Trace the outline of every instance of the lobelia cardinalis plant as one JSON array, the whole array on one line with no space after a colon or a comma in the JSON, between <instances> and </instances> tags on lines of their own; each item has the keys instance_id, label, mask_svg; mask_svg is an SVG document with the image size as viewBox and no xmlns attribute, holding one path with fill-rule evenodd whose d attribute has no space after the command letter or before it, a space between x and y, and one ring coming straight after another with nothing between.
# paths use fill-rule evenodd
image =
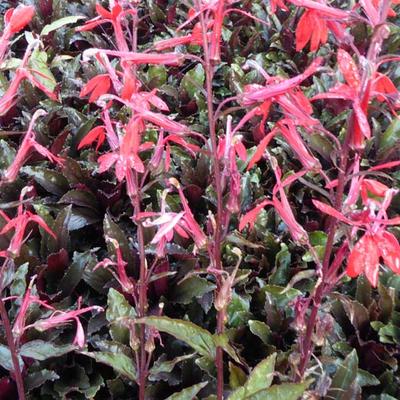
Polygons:
<instances>
[{"instance_id":1,"label":"lobelia cardinalis plant","mask_svg":"<svg viewBox=\"0 0 400 400\"><path fill-rule=\"evenodd\" d=\"M157 51L169 50L182 45L202 45L203 59L189 58L202 63L205 73L205 86L208 117L209 154L212 164L212 184L215 194L216 214L210 216L210 236L208 240L193 217L179 184L169 180L178 190L184 211L167 213L165 200L171 188L164 190L160 212L142 211L142 189L151 172L150 168L162 160L165 146L165 172L169 171L170 157L169 142L173 141L195 155L199 147L186 141L184 137L195 133L183 125L172 121L159 112L150 111L152 107L168 113L168 107L154 92L142 92L136 75L138 64L182 65L188 57L181 53L138 53L135 41L128 46L121 21L128 15L135 21L137 8L127 12L116 2L110 12L97 8L100 18L89 21L81 30L91 29L99 23L111 22L116 36L117 50L91 49L85 51L84 60L94 56L104 69L103 73L92 78L82 90L81 96L91 94L89 100L103 107L105 117L117 102L129 110L128 122L119 126L120 133L115 133L113 120L93 129L81 142L80 148L97 140L99 149L106 136L112 151L99 156L99 173L105 172L115 165L116 180L126 183L128 194L131 198L137 230L141 267L139 281L132 284L124 272L124 263L118 250L116 263L106 260L103 265L117 265L117 278L123 290L133 296L139 317L145 317L147 309L147 259L143 238L143 228L157 226L158 230L150 243L157 247L154 265L165 255L165 245L174 238L174 232L186 240L191 236L199 249L206 244L210 265L206 271L216 276L217 335L223 336L227 310L240 261L228 279L222 263L222 250L231 219L240 211L240 177L236 157L247 163L249 170L262 160L273 138L279 135L292 149L304 169L282 180L282 172L275 158L268 155L277 182L272 192L272 200L264 200L240 219L239 229L243 230L249 222L252 227L258 215L266 205L271 205L285 224L294 241L311 252L316 268L317 281L310 295L297 312L305 320L306 332L298 339L300 359L296 374L298 379L303 379L312 351L312 336L322 302L343 276L339 271L348 251L351 251L346 273L352 277L364 272L375 287L380 256L394 272L398 273L397 239L383 227L399 221L387 218L386 211L394 192L388 189L383 193L382 184L374 180L360 179L356 173L347 183L349 158L360 159L366 140L371 138L368 116L368 105L374 97L386 102L395 110L398 93L388 77L376 70L380 66L379 51L387 34L386 18L388 11L388 2L377 5L380 20L366 3L362 8L374 30L369 50L364 58L356 47L348 30L352 23L367 22L359 9L343 10L313 1L289 1L304 10L296 30L296 50L301 51L309 41L311 51L315 51L327 41L328 31L332 33L339 46L346 46L358 57L359 65L345 49L339 48L337 54L339 70L346 83L338 83L325 93L319 93L308 99L299 86L322 69L323 59L317 56L302 73L292 78L272 77L252 60L246 66L255 68L265 80L265 85L248 84L237 96L222 101L218 108L214 107L213 81L216 69L221 60L221 39L224 17L230 12L244 10L230 9L230 2L218 1L211 3L196 1L187 21L177 29L181 30L193 22L194 27L188 34L156 42L152 48ZM314 206L330 216L325 252L321 259L311 244L306 230L296 219L286 193L290 185L300 178L307 185L306 176L321 176L330 191L329 198L337 210L314 199ZM339 140L314 117L311 100L339 99L351 102L354 110L349 118L347 133ZM307 143L317 131L334 142L338 155L337 177L332 171L326 172ZM218 138L217 127L223 106L235 100L244 108L253 107L234 126L229 115L225 135ZM239 133L252 118L260 116L259 133L260 142L249 161ZM152 353L146 355L145 334L141 327L139 344L135 348L139 370L139 398L144 398L147 368ZM222 346L216 346L217 399L224 397L224 363ZM353 226L343 245L336 249L338 221ZM273 106L278 106L284 117L274 122L274 127L266 134L265 125ZM159 130L157 143L140 141L150 123ZM358 199L357 190L361 190L364 206L369 207L368 218L354 212ZM376 187L384 199L381 203L368 201L367 188ZM351 218L341 212L349 195L353 201L345 206L352 207ZM153 150L150 162L142 160L140 153ZM117 57L121 71L113 67L108 57ZM272 10L289 8L282 2L274 2ZM357 231L366 229L365 235L356 242ZM368 260L362 252L367 248L374 254ZM387 246L378 247L383 240L388 242ZM109 94L111 86L115 94Z\"/></svg>"}]
</instances>

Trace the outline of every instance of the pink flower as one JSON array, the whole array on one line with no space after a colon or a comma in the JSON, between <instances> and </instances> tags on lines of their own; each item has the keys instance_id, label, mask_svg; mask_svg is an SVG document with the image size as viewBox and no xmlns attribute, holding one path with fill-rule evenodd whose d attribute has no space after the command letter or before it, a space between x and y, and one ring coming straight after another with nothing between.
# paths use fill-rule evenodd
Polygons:
<instances>
[{"instance_id":1,"label":"pink flower","mask_svg":"<svg viewBox=\"0 0 400 400\"><path fill-rule=\"evenodd\" d=\"M82 89L80 93L80 98L87 96L90 92L91 94L88 102L95 102L101 96L105 94L109 91L111 84L110 78L109 78L108 74L100 74L90 79Z\"/></svg>"},{"instance_id":2,"label":"pink flower","mask_svg":"<svg viewBox=\"0 0 400 400\"><path fill-rule=\"evenodd\" d=\"M79 347L79 348L83 348L85 343L85 337L83 328L81 323L78 317L79 316L90 311L94 311L99 312L104 311L102 307L98 306L91 306L84 308L80 308L80 298L78 304L78 309L70 311L62 311L58 310L54 311L50 317L43 319L41 319L30 325L26 327L26 329L32 327L41 332L54 328L60 327L75 321L77 326L76 331L75 337L73 343Z\"/></svg>"},{"instance_id":3,"label":"pink flower","mask_svg":"<svg viewBox=\"0 0 400 400\"><path fill-rule=\"evenodd\" d=\"M121 250L119 245L117 241L111 238L107 237L106 236L106 240L112 243L116 251L117 257L117 263L107 258L102 261L95 266L95 269L102 267L107 268L111 267L116 267L117 274L111 269L109 269L115 278L120 284L123 291L127 293L134 294L135 286L132 278L129 278L126 272L126 267L127 263L123 259Z\"/></svg>"},{"instance_id":4,"label":"pink flower","mask_svg":"<svg viewBox=\"0 0 400 400\"><path fill-rule=\"evenodd\" d=\"M307 171L301 171L292 175L284 180L282 183L281 178L281 170L274 160L272 158L273 166L277 182L273 190L272 200L264 200L240 219L239 230L243 230L248 223L252 229L261 210L267 205L273 206L287 227L293 239L299 243L307 243L308 239L307 233L301 225L296 220L286 195L284 188L287 187L299 177L305 174Z\"/></svg>"},{"instance_id":5,"label":"pink flower","mask_svg":"<svg viewBox=\"0 0 400 400\"><path fill-rule=\"evenodd\" d=\"M84 51L83 55L83 59L86 60L90 57L99 54L105 54L111 56L117 57L124 61L127 61L133 64L154 64L174 66L178 66L182 65L185 59L185 55L180 53L165 53L161 54L155 53L138 53L127 51L115 51L111 50L101 49L92 48Z\"/></svg>"},{"instance_id":6,"label":"pink flower","mask_svg":"<svg viewBox=\"0 0 400 400\"><path fill-rule=\"evenodd\" d=\"M24 242L28 238L24 238L27 227L30 222L36 223L46 231L50 235L54 238L56 238L55 233L50 229L46 223L40 216L36 215L29 211L24 210L22 202L26 192L32 188L26 186L22 191L20 197L20 201L21 203L18 208L17 216L11 219L2 211L0 209L0 215L6 220L6 224L0 232L0 235L4 235L11 230L14 230L14 234L10 242L9 246L7 250L10 254L14 256L18 256L21 248Z\"/></svg>"},{"instance_id":7,"label":"pink flower","mask_svg":"<svg viewBox=\"0 0 400 400\"><path fill-rule=\"evenodd\" d=\"M32 295L32 289L36 276L34 276L31 280L27 289L24 295L23 299L13 326L13 332L17 340L21 337L25 330L26 320L28 310L30 306L34 304L38 304L50 310L54 310L54 308L43 301L37 296Z\"/></svg>"},{"instance_id":8,"label":"pink flower","mask_svg":"<svg viewBox=\"0 0 400 400\"><path fill-rule=\"evenodd\" d=\"M4 175L4 179L8 182L12 182L16 179L21 168L31 153L33 149L51 161L58 164L63 164L63 159L53 155L50 151L43 146L36 142L35 137L35 133L33 129L34 124L38 118L47 114L44 110L37 110L33 116L29 125L28 130L20 146L16 156L14 160L10 166L9 166Z\"/></svg>"},{"instance_id":9,"label":"pink flower","mask_svg":"<svg viewBox=\"0 0 400 400\"><path fill-rule=\"evenodd\" d=\"M271 98L279 95L284 94L289 90L301 84L305 80L315 73L320 65L322 64L323 60L321 57L317 57L302 74L292 78L284 80L275 84L267 85L267 87L245 92L241 97L244 105L248 105L253 104L257 102L264 101Z\"/></svg>"},{"instance_id":10,"label":"pink flower","mask_svg":"<svg viewBox=\"0 0 400 400\"><path fill-rule=\"evenodd\" d=\"M3 60L6 53L10 44L11 37L22 30L25 26L29 24L35 13L35 8L32 6L19 5L17 8L11 8L7 10L4 16L5 27L2 34L0 38L0 62Z\"/></svg>"},{"instance_id":11,"label":"pink flower","mask_svg":"<svg viewBox=\"0 0 400 400\"><path fill-rule=\"evenodd\" d=\"M183 211L178 213L166 211L167 205L166 200L166 196L169 191L168 189L164 191L161 201L161 212L141 212L136 218L140 220L144 220L143 225L147 227L154 226L158 226L158 231L150 243L157 244L157 253L159 257L164 256L165 250L164 252L165 245L173 239L174 232L184 238L192 238L197 248L201 248L205 246L207 239L204 233L194 218L187 201L179 184L174 178L170 178L170 183L178 189L179 194L183 208ZM155 220L151 218L156 217Z\"/></svg>"},{"instance_id":12,"label":"pink flower","mask_svg":"<svg viewBox=\"0 0 400 400\"><path fill-rule=\"evenodd\" d=\"M31 82L32 85L38 88L46 94L50 98L55 101L59 101L58 100L57 96L52 92L47 89L32 73L33 72L39 75L44 76L37 71L33 70L29 70L23 67L19 67L16 71L15 75L9 86L7 90L4 94L0 99L0 116L6 114L15 103L18 92L19 87L22 81L26 79Z\"/></svg>"},{"instance_id":13,"label":"pink flower","mask_svg":"<svg viewBox=\"0 0 400 400\"><path fill-rule=\"evenodd\" d=\"M114 1L114 5L110 11L107 10L98 3L96 5L96 10L99 15L100 16L88 21L82 26L77 28L76 31L91 31L96 27L105 23L111 23L113 27L115 34L117 45L118 48L123 51L129 51L129 50L124 34L121 23L121 19L124 15L129 14L134 14L137 12L133 10L124 11L118 1Z\"/></svg>"},{"instance_id":14,"label":"pink flower","mask_svg":"<svg viewBox=\"0 0 400 400\"><path fill-rule=\"evenodd\" d=\"M88 132L85 137L81 140L78 146L78 150L79 150L86 146L90 146L93 142L97 141L96 149L96 153L98 151L101 146L104 142L106 137L105 131L105 127L103 126L97 126Z\"/></svg>"},{"instance_id":15,"label":"pink flower","mask_svg":"<svg viewBox=\"0 0 400 400\"><path fill-rule=\"evenodd\" d=\"M366 184L374 190L377 195L384 195L383 200L379 203L366 201L367 209L360 212L349 212L348 216L344 215L330 206L313 199L315 207L334 218L353 227L352 236L355 236L358 230L362 229L366 231L364 235L357 241L350 253L346 271L350 277L355 277L364 273L372 286L377 287L379 268L379 261L381 257L386 264L395 274L400 274L400 245L394 235L386 230L386 226L400 223L400 218L387 219L386 211L389 206L392 199L397 190L391 189L386 190L384 186L379 186L370 182Z\"/></svg>"}]
</instances>

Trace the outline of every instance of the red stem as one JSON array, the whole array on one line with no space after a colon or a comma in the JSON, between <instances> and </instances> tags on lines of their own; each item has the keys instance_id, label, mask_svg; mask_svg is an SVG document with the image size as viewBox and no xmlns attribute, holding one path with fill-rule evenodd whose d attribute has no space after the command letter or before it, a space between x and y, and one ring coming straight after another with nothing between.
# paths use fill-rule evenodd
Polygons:
<instances>
[{"instance_id":1,"label":"red stem","mask_svg":"<svg viewBox=\"0 0 400 400\"><path fill-rule=\"evenodd\" d=\"M217 151L217 139L213 100L213 90L212 85L214 73L214 68L211 62L207 36L207 25L203 13L200 13L200 20L202 31L202 38L204 54L204 64L206 79L207 105L208 113L210 140L211 138L211 152L213 159L213 165L214 183L217 199L217 212L213 243L210 249L210 257L214 268L218 270L223 270L221 259L221 250L223 219L223 196L221 182L221 174ZM223 349L217 346L216 355L217 379L217 400L223 400L224 380ZM225 318L225 311L220 309L217 313L217 334L221 334L224 332ZM220 273L216 278L217 280L217 295L222 287L222 277ZM200 1L196 0L196 8L201 11L201 6Z\"/></svg>"},{"instance_id":2,"label":"red stem","mask_svg":"<svg viewBox=\"0 0 400 400\"><path fill-rule=\"evenodd\" d=\"M17 387L19 400L25 400L25 396L24 385L20 367L18 358L11 326L9 321L8 314L2 299L0 299L0 316L3 323L6 335L7 342L11 355L14 371L15 379Z\"/></svg>"},{"instance_id":3,"label":"red stem","mask_svg":"<svg viewBox=\"0 0 400 400\"><path fill-rule=\"evenodd\" d=\"M324 256L321 281L315 291L311 296L312 306L310 315L307 322L307 327L304 337L300 339L301 356L297 380L301 380L304 376L305 371L309 362L313 348L312 335L316 324L319 308L324 297L328 295L333 290L333 286L328 281L331 275L329 270L331 255L332 257L334 240L337 229L337 219L331 216L328 229L328 236ZM339 170L338 183L335 201L335 208L341 211L344 195L344 190L346 182L348 161L350 150L349 144L355 123L355 118L354 113L350 118L348 127L342 148ZM370 71L369 69L372 65L375 68L377 58L382 46L382 42L386 37L387 28L385 23L376 27L372 38L367 56L368 66L364 69L361 81L361 89L359 95L360 100L362 100L367 89Z\"/></svg>"}]
</instances>

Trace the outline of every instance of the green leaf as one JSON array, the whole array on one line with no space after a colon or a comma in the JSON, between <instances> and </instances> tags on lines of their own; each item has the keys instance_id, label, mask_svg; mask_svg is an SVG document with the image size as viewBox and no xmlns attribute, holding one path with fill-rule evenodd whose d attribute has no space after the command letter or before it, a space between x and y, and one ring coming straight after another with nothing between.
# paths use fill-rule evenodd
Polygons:
<instances>
[{"instance_id":1,"label":"green leaf","mask_svg":"<svg viewBox=\"0 0 400 400\"><path fill-rule=\"evenodd\" d=\"M187 72L183 78L182 77L181 85L186 92L188 93L189 97L194 98L196 94L198 94L203 88L204 83L205 79L205 75L203 67L199 62L194 68Z\"/></svg>"},{"instance_id":2,"label":"green leaf","mask_svg":"<svg viewBox=\"0 0 400 400\"><path fill-rule=\"evenodd\" d=\"M21 171L31 177L41 186L47 191L52 194L59 196L63 195L68 189L68 183L65 177L61 174L53 170L41 167L34 167L26 166L21 169Z\"/></svg>"},{"instance_id":3,"label":"green leaf","mask_svg":"<svg viewBox=\"0 0 400 400\"><path fill-rule=\"evenodd\" d=\"M238 363L240 363L241 362L239 358L236 353L235 349L230 345L229 340L227 333L223 333L221 334L214 334L213 337L216 347L220 347L232 358Z\"/></svg>"},{"instance_id":4,"label":"green leaf","mask_svg":"<svg viewBox=\"0 0 400 400\"><path fill-rule=\"evenodd\" d=\"M326 397L333 398L339 400L344 400L348 399L348 391L351 387L356 381L358 370L358 358L357 353L354 348L353 351L347 356L343 362L338 368L332 380L331 386L329 391Z\"/></svg>"},{"instance_id":5,"label":"green leaf","mask_svg":"<svg viewBox=\"0 0 400 400\"><path fill-rule=\"evenodd\" d=\"M42 36L48 35L51 32L57 30L62 27L66 25L76 23L77 21L86 18L83 16L67 16L69 17L64 17L57 20L51 23L52 24L45 25L40 34Z\"/></svg>"},{"instance_id":6,"label":"green leaf","mask_svg":"<svg viewBox=\"0 0 400 400\"><path fill-rule=\"evenodd\" d=\"M159 88L167 82L168 76L167 71L165 66L161 65L155 65L153 66L149 66L147 73L148 85L150 89Z\"/></svg>"},{"instance_id":7,"label":"green leaf","mask_svg":"<svg viewBox=\"0 0 400 400\"><path fill-rule=\"evenodd\" d=\"M149 326L151 326L162 332L168 333L180 340L186 343L201 355L211 359L215 359L216 351L216 347L213 336L211 333L195 324L191 322L178 319L174 319L167 317L161 317L154 316L143 318L136 322L143 323Z\"/></svg>"},{"instance_id":8,"label":"green leaf","mask_svg":"<svg viewBox=\"0 0 400 400\"><path fill-rule=\"evenodd\" d=\"M0 366L9 371L13 372L14 370L13 361L12 363L11 353L8 347L2 344L0 344ZM21 371L24 366L24 362L20 356L18 356L18 360L20 365Z\"/></svg>"},{"instance_id":9,"label":"green leaf","mask_svg":"<svg viewBox=\"0 0 400 400\"><path fill-rule=\"evenodd\" d=\"M104 218L103 225L104 235L106 238L108 237L117 241L120 247L124 261L128 262L128 265L134 268L134 259L132 255L132 251L130 248L126 233L122 230L118 224L114 222L110 216L107 213ZM107 248L109 253L116 256L116 250L111 242L107 240Z\"/></svg>"},{"instance_id":10,"label":"green leaf","mask_svg":"<svg viewBox=\"0 0 400 400\"><path fill-rule=\"evenodd\" d=\"M23 265L19 266L16 270L13 281L10 287L10 294L13 296L23 296L25 293L27 285L26 282L26 278L28 271L29 267L29 263L24 263Z\"/></svg>"},{"instance_id":11,"label":"green leaf","mask_svg":"<svg viewBox=\"0 0 400 400\"><path fill-rule=\"evenodd\" d=\"M193 400L194 398L198 393L202 389L209 383L207 381L192 386L184 389L178 393L175 393L164 400Z\"/></svg>"},{"instance_id":12,"label":"green leaf","mask_svg":"<svg viewBox=\"0 0 400 400\"><path fill-rule=\"evenodd\" d=\"M111 288L108 293L107 303L106 318L111 324L110 331L111 337L116 341L121 343L128 344L129 342L129 329L122 322L121 324L121 319L129 319L133 320L136 316L136 313L134 309L128 302L122 294L115 290L116 289Z\"/></svg>"},{"instance_id":13,"label":"green leaf","mask_svg":"<svg viewBox=\"0 0 400 400\"><path fill-rule=\"evenodd\" d=\"M191 276L175 287L171 295L171 298L174 303L187 304L191 303L192 299L201 297L205 294L212 291L216 288L216 285L210 282L206 279L196 276Z\"/></svg>"},{"instance_id":14,"label":"green leaf","mask_svg":"<svg viewBox=\"0 0 400 400\"><path fill-rule=\"evenodd\" d=\"M271 337L271 330L268 325L261 321L253 320L249 320L248 322L250 331L255 335L261 339L264 344L268 344Z\"/></svg>"},{"instance_id":15,"label":"green leaf","mask_svg":"<svg viewBox=\"0 0 400 400\"><path fill-rule=\"evenodd\" d=\"M269 388L265 390L262 390L246 398L246 400L296 400L300 399L305 391L308 387L312 381L307 381L303 383L285 383L278 385L274 385Z\"/></svg>"},{"instance_id":16,"label":"green leaf","mask_svg":"<svg viewBox=\"0 0 400 400\"><path fill-rule=\"evenodd\" d=\"M281 243L281 250L276 254L275 261L275 267L274 271L271 275L269 282L275 285L285 285L289 279L290 273L291 254L286 244Z\"/></svg>"},{"instance_id":17,"label":"green leaf","mask_svg":"<svg viewBox=\"0 0 400 400\"><path fill-rule=\"evenodd\" d=\"M46 342L42 340L33 340L22 345L20 350L20 354L25 357L33 358L33 359L41 361L51 358L60 356L68 353L76 349L76 345L65 345L59 346L54 344L50 342Z\"/></svg>"},{"instance_id":18,"label":"green leaf","mask_svg":"<svg viewBox=\"0 0 400 400\"><path fill-rule=\"evenodd\" d=\"M48 247L49 251L54 253L62 249L68 249L69 241L70 243L69 236L69 230L68 228L72 212L72 206L70 205L60 211L57 216L53 224L52 229L57 235L57 239L50 237L48 241Z\"/></svg>"},{"instance_id":19,"label":"green leaf","mask_svg":"<svg viewBox=\"0 0 400 400\"><path fill-rule=\"evenodd\" d=\"M82 278L85 267L93 258L91 251L89 251L82 253L74 252L73 257L73 261L65 273L60 282L58 286L59 290L61 291L63 296L67 296L71 294Z\"/></svg>"},{"instance_id":20,"label":"green leaf","mask_svg":"<svg viewBox=\"0 0 400 400\"><path fill-rule=\"evenodd\" d=\"M0 170L4 170L5 171L11 164L15 157L16 152L14 148L10 147L10 146L5 140L1 139L0 142Z\"/></svg>"},{"instance_id":21,"label":"green leaf","mask_svg":"<svg viewBox=\"0 0 400 400\"><path fill-rule=\"evenodd\" d=\"M238 295L235 291L233 291L232 298L227 308L228 322L228 326L236 328L245 325L249 319L253 316L250 311L250 296L242 296Z\"/></svg>"},{"instance_id":22,"label":"green leaf","mask_svg":"<svg viewBox=\"0 0 400 400\"><path fill-rule=\"evenodd\" d=\"M291 301L298 296L302 294L301 291L293 288L289 288L288 290L284 287L273 285L267 285L261 288L261 293L267 293L275 300L278 307L284 307Z\"/></svg>"},{"instance_id":23,"label":"green leaf","mask_svg":"<svg viewBox=\"0 0 400 400\"><path fill-rule=\"evenodd\" d=\"M44 85L49 91L53 92L56 87L57 83L54 77L47 64L48 55L47 55L46 51L40 51L37 47L32 53L29 59L29 64L32 73L38 81ZM38 73L34 72L37 71Z\"/></svg>"},{"instance_id":24,"label":"green leaf","mask_svg":"<svg viewBox=\"0 0 400 400\"><path fill-rule=\"evenodd\" d=\"M234 364L230 362L229 363L229 384L232 389L236 389L244 385L245 383L247 378L245 372L240 368Z\"/></svg>"},{"instance_id":25,"label":"green leaf","mask_svg":"<svg viewBox=\"0 0 400 400\"><path fill-rule=\"evenodd\" d=\"M149 381L156 381L164 379L167 381L168 379L168 375L170 374L177 364L193 358L195 354L190 354L174 358L173 360L160 360L155 361L149 372ZM164 355L161 357L165 358Z\"/></svg>"},{"instance_id":26,"label":"green leaf","mask_svg":"<svg viewBox=\"0 0 400 400\"><path fill-rule=\"evenodd\" d=\"M359 369L358 368L357 378L357 382L360 387L369 386L375 386L380 384L380 381L372 374L365 370Z\"/></svg>"},{"instance_id":27,"label":"green leaf","mask_svg":"<svg viewBox=\"0 0 400 400\"><path fill-rule=\"evenodd\" d=\"M119 374L124 376L132 381L136 381L136 370L134 364L133 359L123 354L116 354L109 352L81 352L81 354L88 356L96 360L97 362L105 364L111 367Z\"/></svg>"},{"instance_id":28,"label":"green leaf","mask_svg":"<svg viewBox=\"0 0 400 400\"><path fill-rule=\"evenodd\" d=\"M244 386L240 387L229 396L227 400L241 400L250 399L252 395L253 395L260 391L268 388L271 384L273 379L273 375L275 367L276 358L277 354L275 353L259 363L253 370L247 380Z\"/></svg>"},{"instance_id":29,"label":"green leaf","mask_svg":"<svg viewBox=\"0 0 400 400\"><path fill-rule=\"evenodd\" d=\"M43 370L33 372L29 374L28 375L24 380L25 386L27 390L31 390L37 388L41 386L46 382L49 381L53 381L59 379L59 375L53 371L52 371L45 369L41 369Z\"/></svg>"},{"instance_id":30,"label":"green leaf","mask_svg":"<svg viewBox=\"0 0 400 400\"><path fill-rule=\"evenodd\" d=\"M381 137L379 141L379 145L378 156L381 157L385 155L389 151L399 146L400 140L400 121L398 118L394 118L393 120Z\"/></svg>"}]
</instances>

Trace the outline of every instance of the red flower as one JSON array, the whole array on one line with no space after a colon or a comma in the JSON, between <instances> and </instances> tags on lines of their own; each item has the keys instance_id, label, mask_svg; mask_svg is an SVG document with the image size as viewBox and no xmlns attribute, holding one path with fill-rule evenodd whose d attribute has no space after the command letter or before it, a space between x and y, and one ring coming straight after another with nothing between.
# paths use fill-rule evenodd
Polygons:
<instances>
[{"instance_id":1,"label":"red flower","mask_svg":"<svg viewBox=\"0 0 400 400\"><path fill-rule=\"evenodd\" d=\"M40 216L36 215L31 212L24 209L22 201L25 195L32 187L25 187L22 191L20 197L20 201L21 203L18 208L17 216L11 219L3 212L0 209L0 215L6 220L6 224L0 232L0 235L3 235L7 233L12 230L14 230L14 234L11 240L7 250L10 254L14 256L18 256L21 248L27 237L24 237L27 227L30 222L35 222L41 227L50 235L54 238L56 238L55 233L50 229L46 223Z\"/></svg>"},{"instance_id":2,"label":"red flower","mask_svg":"<svg viewBox=\"0 0 400 400\"><path fill-rule=\"evenodd\" d=\"M385 263L395 274L400 274L400 245L394 235L389 232L384 228L388 225L399 224L400 218L387 219L386 211L394 195L398 191L391 189L387 189L383 186L372 185L372 182L367 182L368 186L373 189L377 195L383 194L383 199L381 203L371 203L367 202L367 210L360 212L351 212L348 217L326 204L313 200L314 205L321 211L341 221L354 227L355 231L361 229L365 229L366 233L357 241L350 254L346 271L350 277L355 277L362 273L364 273L372 286L376 287L378 281L379 263L381 257Z\"/></svg>"},{"instance_id":3,"label":"red flower","mask_svg":"<svg viewBox=\"0 0 400 400\"><path fill-rule=\"evenodd\" d=\"M276 185L274 186L272 200L264 200L240 219L239 230L243 230L247 224L250 224L250 228L252 228L260 212L266 205L270 205L274 207L276 211L280 216L287 227L293 239L299 243L306 243L308 240L308 236L306 232L300 224L296 220L286 195L284 188L287 187L299 177L305 174L307 171L301 171L290 176L283 181L281 181L281 171L275 160L271 157L274 171L277 181Z\"/></svg>"},{"instance_id":4,"label":"red flower","mask_svg":"<svg viewBox=\"0 0 400 400\"><path fill-rule=\"evenodd\" d=\"M102 49L93 48L84 51L83 56L83 60L87 60L89 58L98 54L105 54L111 56L118 57L125 61L129 61L133 64L148 64L163 65L178 66L182 65L185 59L185 55L181 53L164 53L160 54L156 53L138 53L127 51L117 51Z\"/></svg>"},{"instance_id":5,"label":"red flower","mask_svg":"<svg viewBox=\"0 0 400 400\"><path fill-rule=\"evenodd\" d=\"M360 96L361 84L361 78L357 67L350 54L342 49L339 49L337 54L338 66L347 84L337 84L326 93L315 95L312 100L321 99L340 99L352 101L354 113L354 128L351 140L351 144L353 148L360 149L364 147L364 138L371 138L371 131L367 116L368 105L370 97L371 80L369 80L365 91Z\"/></svg>"},{"instance_id":6,"label":"red flower","mask_svg":"<svg viewBox=\"0 0 400 400\"><path fill-rule=\"evenodd\" d=\"M101 96L105 94L109 91L111 84L110 77L106 74L102 74L96 76L88 81L82 89L80 93L80 98L87 96L90 92L89 102L95 102Z\"/></svg>"},{"instance_id":7,"label":"red flower","mask_svg":"<svg viewBox=\"0 0 400 400\"><path fill-rule=\"evenodd\" d=\"M106 137L105 132L105 127L103 126L97 126L88 132L85 137L81 140L78 146L78 150L79 150L86 146L90 146L93 142L97 141L96 151L98 151L101 146L104 142Z\"/></svg>"},{"instance_id":8,"label":"red flower","mask_svg":"<svg viewBox=\"0 0 400 400\"><path fill-rule=\"evenodd\" d=\"M136 187L132 170L142 173L144 172L144 166L142 161L139 156L139 152L144 149L140 148L141 135L144 128L141 118L133 117L126 127L126 132L120 143L119 150L107 153L99 157L98 161L99 165L99 173L102 173L111 168L115 163L115 173L119 183L126 179L128 191L129 195L135 195Z\"/></svg>"},{"instance_id":9,"label":"red flower","mask_svg":"<svg viewBox=\"0 0 400 400\"><path fill-rule=\"evenodd\" d=\"M303 73L291 78L283 80L277 83L271 84L261 88L258 90L254 90L246 92L241 96L244 105L248 105L252 104L256 102L264 101L278 95L285 94L289 90L294 88L299 85L317 71L318 67L322 64L323 60L321 57L316 57L313 61L307 68Z\"/></svg>"},{"instance_id":10,"label":"red flower","mask_svg":"<svg viewBox=\"0 0 400 400\"><path fill-rule=\"evenodd\" d=\"M27 329L32 327L41 332L45 331L49 329L62 326L71 322L75 320L77 327L75 337L73 343L77 345L79 348L83 348L85 343L85 337L83 328L78 316L85 313L93 310L98 312L103 311L103 308L99 306L92 306L84 308L80 308L80 298L78 301L78 309L70 311L62 311L58 310L54 311L52 315L45 319L41 319L30 325L25 328Z\"/></svg>"},{"instance_id":11,"label":"red flower","mask_svg":"<svg viewBox=\"0 0 400 400\"><path fill-rule=\"evenodd\" d=\"M277 9L277 8L281 9L285 11L288 11L288 9L286 5L285 5L283 0L270 0L271 12L273 14L275 14Z\"/></svg>"},{"instance_id":12,"label":"red flower","mask_svg":"<svg viewBox=\"0 0 400 400\"><path fill-rule=\"evenodd\" d=\"M34 276L30 281L29 285L25 293L20 307L17 314L13 327L13 332L16 337L17 342L25 330L27 313L30 306L34 304L38 304L48 309L54 310L54 307L50 306L46 302L41 300L38 296L32 295L32 289L36 276Z\"/></svg>"},{"instance_id":13,"label":"red flower","mask_svg":"<svg viewBox=\"0 0 400 400\"><path fill-rule=\"evenodd\" d=\"M35 14L35 8L32 6L19 5L16 9L10 9L6 11L5 18L5 23L6 25L4 33L9 32L13 35L13 34L17 33L22 30L25 26L29 24Z\"/></svg>"},{"instance_id":14,"label":"red flower","mask_svg":"<svg viewBox=\"0 0 400 400\"><path fill-rule=\"evenodd\" d=\"M39 117L48 114L43 110L37 110L32 117L28 130L11 165L9 166L4 175L4 179L9 182L13 182L16 178L20 170L24 163L31 153L33 149L51 161L58 164L62 164L63 160L59 157L55 156L47 149L43 146L36 142L35 137L35 133L33 129L34 124Z\"/></svg>"},{"instance_id":15,"label":"red flower","mask_svg":"<svg viewBox=\"0 0 400 400\"><path fill-rule=\"evenodd\" d=\"M88 21L82 26L77 28L76 31L88 31L92 30L96 27L105 23L111 23L114 29L117 45L119 50L123 51L127 51L129 50L123 31L121 23L121 19L124 15L129 13L133 14L137 12L134 10L129 10L124 12L121 6L118 1L114 1L114 5L110 11L107 10L98 3L96 5L96 10L99 15L100 16Z\"/></svg>"},{"instance_id":16,"label":"red flower","mask_svg":"<svg viewBox=\"0 0 400 400\"><path fill-rule=\"evenodd\" d=\"M96 268L101 267L107 268L111 266L116 267L117 273L115 273L113 269L109 269L115 278L120 284L123 291L127 293L133 294L135 288L133 279L129 278L126 272L126 267L127 263L123 259L121 250L119 245L117 241L109 237L106 237L106 240L110 242L114 247L116 251L117 257L117 263L107 258L102 261L95 266L95 270Z\"/></svg>"},{"instance_id":17,"label":"red flower","mask_svg":"<svg viewBox=\"0 0 400 400\"><path fill-rule=\"evenodd\" d=\"M314 52L318 49L321 44L326 44L328 37L328 31L327 24L322 14L317 11L313 10L306 10L302 15L299 20L296 30L296 51L301 51L310 41L310 51Z\"/></svg>"},{"instance_id":18,"label":"red flower","mask_svg":"<svg viewBox=\"0 0 400 400\"><path fill-rule=\"evenodd\" d=\"M207 238L194 218L179 183L174 178L170 178L170 183L175 186L178 190L181 201L184 210L178 213L165 211L167 210L166 196L170 189L165 190L162 196L161 203L161 212L142 212L135 217L139 220L145 219L143 225L147 227L154 226L160 227L150 243L157 245L157 255L162 258L165 254L165 245L173 239L174 232L184 238L192 237L192 238L195 243L197 248L201 248L206 244ZM153 217L157 217L152 220Z\"/></svg>"},{"instance_id":19,"label":"red flower","mask_svg":"<svg viewBox=\"0 0 400 400\"><path fill-rule=\"evenodd\" d=\"M0 99L0 116L6 114L15 103L18 92L19 87L22 81L26 79L34 86L35 86L45 93L48 97L55 101L58 101L56 94L48 90L32 73L33 72L39 75L44 76L39 72L34 70L30 70L24 67L22 67L17 69L14 77L9 86L7 90L4 94Z\"/></svg>"},{"instance_id":20,"label":"red flower","mask_svg":"<svg viewBox=\"0 0 400 400\"><path fill-rule=\"evenodd\" d=\"M164 50L181 45L202 45L202 34L201 25L198 21L194 27L191 34L175 37L168 39L158 41L154 45L155 50L159 51Z\"/></svg>"}]
</instances>

